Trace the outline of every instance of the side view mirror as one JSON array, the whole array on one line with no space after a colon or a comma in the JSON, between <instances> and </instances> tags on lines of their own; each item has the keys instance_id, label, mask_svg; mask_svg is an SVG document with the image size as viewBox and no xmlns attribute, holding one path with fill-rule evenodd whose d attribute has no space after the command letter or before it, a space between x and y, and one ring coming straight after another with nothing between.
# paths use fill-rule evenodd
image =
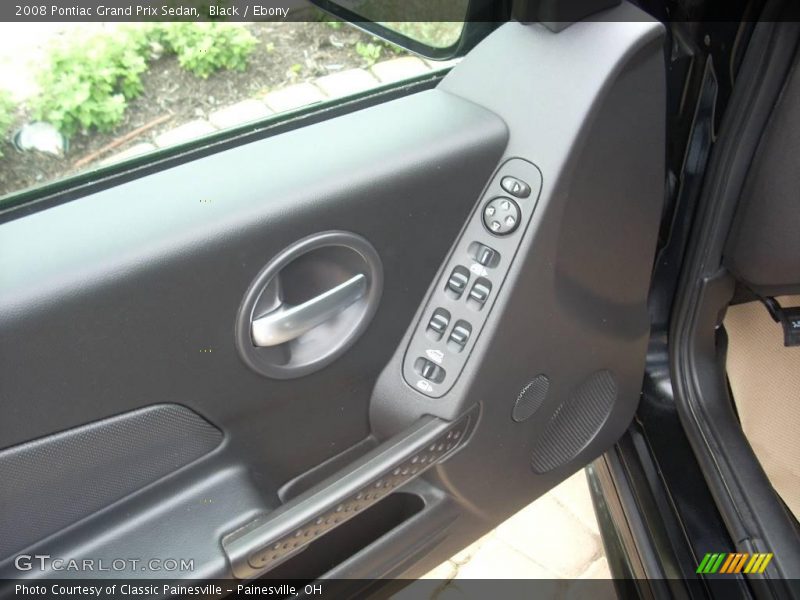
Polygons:
<instances>
[{"instance_id":1,"label":"side view mirror","mask_svg":"<svg viewBox=\"0 0 800 600\"><path fill-rule=\"evenodd\" d=\"M509 18L508 4L504 1L482 0L310 0L313 5L337 18L350 23L372 34L420 55L435 60L446 60L462 56L499 24Z\"/></svg>"},{"instance_id":2,"label":"side view mirror","mask_svg":"<svg viewBox=\"0 0 800 600\"><path fill-rule=\"evenodd\" d=\"M498 25L512 19L525 23L538 22L556 33L579 21L620 4L622 0L309 0L313 5L337 18L350 23L372 34L425 57L436 60L445 60L463 56Z\"/></svg>"}]
</instances>

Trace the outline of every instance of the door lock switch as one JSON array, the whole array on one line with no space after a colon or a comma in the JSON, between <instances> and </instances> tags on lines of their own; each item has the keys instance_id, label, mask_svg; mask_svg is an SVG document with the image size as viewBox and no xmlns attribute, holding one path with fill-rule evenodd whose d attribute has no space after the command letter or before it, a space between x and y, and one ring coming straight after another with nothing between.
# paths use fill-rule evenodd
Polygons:
<instances>
[{"instance_id":1,"label":"door lock switch","mask_svg":"<svg viewBox=\"0 0 800 600\"><path fill-rule=\"evenodd\" d=\"M454 326L448 338L447 344L449 349L456 352L462 352L470 337L472 330L471 324L464 320L458 320Z\"/></svg>"},{"instance_id":2,"label":"door lock switch","mask_svg":"<svg viewBox=\"0 0 800 600\"><path fill-rule=\"evenodd\" d=\"M442 367L437 365L432 361L422 357L418 357L415 362L414 367L415 371L425 380L435 383L441 383L444 379L446 372Z\"/></svg>"},{"instance_id":3,"label":"door lock switch","mask_svg":"<svg viewBox=\"0 0 800 600\"><path fill-rule=\"evenodd\" d=\"M492 248L476 241L471 243L468 248L468 253L473 260L484 267L493 268L499 264L500 258L500 254Z\"/></svg>"},{"instance_id":4,"label":"door lock switch","mask_svg":"<svg viewBox=\"0 0 800 600\"><path fill-rule=\"evenodd\" d=\"M468 305L477 310L481 310L486 302L491 292L492 287L491 283L488 279L481 277L473 284L468 296Z\"/></svg>"},{"instance_id":5,"label":"door lock switch","mask_svg":"<svg viewBox=\"0 0 800 600\"><path fill-rule=\"evenodd\" d=\"M431 317L427 327L427 331L430 337L435 341L440 340L444 334L450 322L450 313L446 310L442 308L437 308Z\"/></svg>"},{"instance_id":6,"label":"door lock switch","mask_svg":"<svg viewBox=\"0 0 800 600\"><path fill-rule=\"evenodd\" d=\"M514 177L507 176L502 178L501 183L501 187L508 193L518 198L525 198L529 196L531 192L530 186L524 182Z\"/></svg>"},{"instance_id":7,"label":"door lock switch","mask_svg":"<svg viewBox=\"0 0 800 600\"><path fill-rule=\"evenodd\" d=\"M465 291L470 278L470 271L464 267L460 265L454 268L447 281L446 290L451 297L458 300Z\"/></svg>"}]
</instances>

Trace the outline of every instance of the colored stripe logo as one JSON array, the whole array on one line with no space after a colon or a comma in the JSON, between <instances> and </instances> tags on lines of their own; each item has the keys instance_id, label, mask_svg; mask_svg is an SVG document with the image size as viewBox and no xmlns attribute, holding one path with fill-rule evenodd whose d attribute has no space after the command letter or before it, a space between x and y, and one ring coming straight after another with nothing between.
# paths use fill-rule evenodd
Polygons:
<instances>
[{"instance_id":1,"label":"colored stripe logo","mask_svg":"<svg viewBox=\"0 0 800 600\"><path fill-rule=\"evenodd\" d=\"M697 568L696 573L701 574L710 574L763 573L772 559L774 553L756 553L752 554L744 553L707 553Z\"/></svg>"}]
</instances>

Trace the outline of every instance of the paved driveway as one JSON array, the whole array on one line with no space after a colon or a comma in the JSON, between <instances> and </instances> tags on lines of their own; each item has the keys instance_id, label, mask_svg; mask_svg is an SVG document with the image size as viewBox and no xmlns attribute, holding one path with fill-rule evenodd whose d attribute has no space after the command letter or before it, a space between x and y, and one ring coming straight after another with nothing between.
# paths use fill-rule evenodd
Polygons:
<instances>
[{"instance_id":1,"label":"paved driveway","mask_svg":"<svg viewBox=\"0 0 800 600\"><path fill-rule=\"evenodd\" d=\"M424 578L444 580L433 593L426 592L424 596L445 600L473 597L468 586L459 587L459 580L474 579L609 579L610 575L603 548L585 474L582 469L554 489L510 518L495 529L427 574ZM592 587L593 600L614 597L611 585ZM570 597L570 583L563 585L552 583L554 597ZM406 596L402 591L396 598L405 600ZM588 588L577 586L584 592Z\"/></svg>"}]
</instances>

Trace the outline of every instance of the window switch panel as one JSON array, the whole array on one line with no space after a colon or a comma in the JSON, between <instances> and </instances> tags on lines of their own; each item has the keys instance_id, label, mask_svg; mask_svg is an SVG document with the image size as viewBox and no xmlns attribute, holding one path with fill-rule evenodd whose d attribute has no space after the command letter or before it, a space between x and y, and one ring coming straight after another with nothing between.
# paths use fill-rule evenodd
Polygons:
<instances>
[{"instance_id":1,"label":"window switch panel","mask_svg":"<svg viewBox=\"0 0 800 600\"><path fill-rule=\"evenodd\" d=\"M524 238L529 235L531 219L534 214L542 187L542 174L534 164L522 158L510 158L500 165L475 203L462 232L448 254L411 331L402 361L402 376L406 383L417 393L432 399L444 399L455 389L454 385L470 361L477 360L475 349L481 345L481 336L507 287L505 283Z\"/></svg>"}]
</instances>

